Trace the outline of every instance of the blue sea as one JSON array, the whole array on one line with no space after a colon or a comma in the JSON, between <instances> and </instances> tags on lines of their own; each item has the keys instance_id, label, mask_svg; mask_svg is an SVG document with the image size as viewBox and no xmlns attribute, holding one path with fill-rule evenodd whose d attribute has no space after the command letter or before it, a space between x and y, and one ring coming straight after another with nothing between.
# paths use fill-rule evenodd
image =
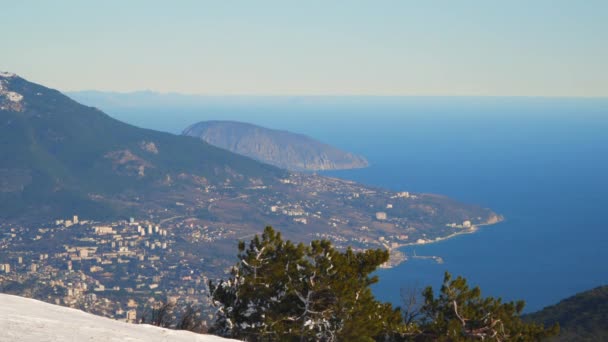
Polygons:
<instances>
[{"instance_id":1,"label":"blue sea","mask_svg":"<svg viewBox=\"0 0 608 342\"><path fill-rule=\"evenodd\" d=\"M427 260L411 260L392 269L378 271L380 281L373 289L378 298L400 304L400 288L422 288L428 285L439 288L445 271L466 277L470 284L480 286L483 294L501 297L505 300L526 300L526 312L534 311L581 291L608 283L608 99L494 98L461 98L445 97L411 98L302 98L256 98L202 102L182 107L128 108L102 108L115 117L142 126L177 133L188 125L201 120L218 119L239 120L302 133L367 157L372 166L364 169L328 172L326 174L394 190L444 194L462 201L488 207L507 218L503 223L482 228L475 234L463 235L435 244L403 248L407 254L442 256L445 262L441 265Z\"/></svg>"}]
</instances>

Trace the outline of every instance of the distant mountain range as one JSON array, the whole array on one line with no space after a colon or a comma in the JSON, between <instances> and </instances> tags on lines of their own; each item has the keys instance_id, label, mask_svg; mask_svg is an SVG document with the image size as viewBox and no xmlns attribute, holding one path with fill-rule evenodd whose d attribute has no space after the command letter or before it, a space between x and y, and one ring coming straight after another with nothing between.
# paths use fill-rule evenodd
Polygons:
<instances>
[{"instance_id":1,"label":"distant mountain range","mask_svg":"<svg viewBox=\"0 0 608 342\"><path fill-rule=\"evenodd\" d=\"M286 172L276 168L210 145L199 139L143 129L115 120L97 109L79 104L58 91L27 81L13 74L1 73L0 78L0 217L13 217L28 214L51 214L55 216L70 214L77 208L84 216L99 217L128 209L123 205L106 199L122 194L137 193L142 195L154 191L166 191L170 185L174 188L180 184L195 185L224 182L248 185L252 179L269 181L284 176Z\"/></svg>"},{"instance_id":2,"label":"distant mountain range","mask_svg":"<svg viewBox=\"0 0 608 342\"><path fill-rule=\"evenodd\" d=\"M545 308L537 312L524 316L524 320L542 323L547 327L559 322L560 328L560 335L552 340L553 341L608 341L608 286L602 286L575 295L563 300L556 304Z\"/></svg>"},{"instance_id":3,"label":"distant mountain range","mask_svg":"<svg viewBox=\"0 0 608 342\"><path fill-rule=\"evenodd\" d=\"M307 171L330 170L360 168L368 166L367 160L363 157L352 154L320 142L304 135L283 131L270 129L247 123L230 121L204 121L192 125L183 130L183 135L197 137L215 146L282 168L298 171Z\"/></svg>"}]
</instances>

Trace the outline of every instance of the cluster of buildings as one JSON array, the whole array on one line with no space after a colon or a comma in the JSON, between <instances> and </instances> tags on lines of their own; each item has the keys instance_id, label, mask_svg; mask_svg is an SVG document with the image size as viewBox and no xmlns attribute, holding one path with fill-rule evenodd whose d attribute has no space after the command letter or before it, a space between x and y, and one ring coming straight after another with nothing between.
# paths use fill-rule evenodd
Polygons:
<instances>
[{"instance_id":1,"label":"cluster of buildings","mask_svg":"<svg viewBox=\"0 0 608 342\"><path fill-rule=\"evenodd\" d=\"M248 188L237 188L228 184L221 189L203 184L187 198L174 198L169 206L166 201L147 201L143 220L135 219L99 222L80 218L76 215L46 224L22 226L0 222L0 291L24 295L127 321L136 321L144 307L155 301L176 298L180 301L208 305L208 279L225 278L225 272L235 261L237 241L249 239L267 224L289 231L289 239L303 242L314 239L329 239L339 248L350 246L357 250L372 248L386 248L391 250L408 243L427 243L429 236L447 236L455 229L474 227L470 221L445 225L445 221L438 223L433 216L434 204L425 203L409 192L392 192L368 188L349 181L295 173L277 184L266 186L261 184ZM411 209L417 214L414 220L408 217ZM428 212L431 220L419 219Z\"/></svg>"},{"instance_id":2,"label":"cluster of buildings","mask_svg":"<svg viewBox=\"0 0 608 342\"><path fill-rule=\"evenodd\" d=\"M0 291L9 288L12 293L34 297L53 303L81 309L108 317L135 322L146 304L151 300L162 300L170 295L192 302L206 301L207 279L203 272L204 265L191 262L186 253L174 249L176 239L167 229L151 222L138 222L133 219L113 222L99 222L80 220L75 216L71 219L57 220L52 224L36 228L14 226L0 230L5 232L0 238ZM62 244L56 245L54 237L61 235ZM32 289L32 282L37 285Z\"/></svg>"},{"instance_id":3,"label":"cluster of buildings","mask_svg":"<svg viewBox=\"0 0 608 342\"><path fill-rule=\"evenodd\" d=\"M465 220L460 224L454 223L450 223L445 226L447 226L453 228L469 229L473 229L474 227L474 226L470 220Z\"/></svg>"}]
</instances>

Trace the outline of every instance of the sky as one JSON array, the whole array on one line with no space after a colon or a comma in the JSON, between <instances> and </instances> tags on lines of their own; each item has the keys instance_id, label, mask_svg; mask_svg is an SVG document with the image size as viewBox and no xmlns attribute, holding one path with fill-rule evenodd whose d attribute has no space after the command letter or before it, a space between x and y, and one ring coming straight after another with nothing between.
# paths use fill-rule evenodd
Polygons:
<instances>
[{"instance_id":1,"label":"sky","mask_svg":"<svg viewBox=\"0 0 608 342\"><path fill-rule=\"evenodd\" d=\"M96 90L124 92L142 90L213 95L401 95L608 97L608 0L593 0L425 1L289 0L267 1L186 1L120 0L90 1L0 0L0 31L3 37L0 52L0 70L14 72L32 81L65 91Z\"/></svg>"}]
</instances>

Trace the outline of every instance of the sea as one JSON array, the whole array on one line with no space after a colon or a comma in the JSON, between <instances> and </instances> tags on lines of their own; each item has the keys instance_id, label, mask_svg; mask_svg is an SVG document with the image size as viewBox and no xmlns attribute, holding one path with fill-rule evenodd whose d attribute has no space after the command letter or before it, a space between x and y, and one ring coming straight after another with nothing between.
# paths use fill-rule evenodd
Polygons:
<instances>
[{"instance_id":1,"label":"sea","mask_svg":"<svg viewBox=\"0 0 608 342\"><path fill-rule=\"evenodd\" d=\"M175 101L165 105L127 107L114 104L98 106L114 117L144 127L178 133L190 124L204 120L236 120L301 133L366 157L372 166L363 169L323 172L330 176L353 180L369 185L400 191L443 194L462 201L490 208L506 218L502 223L482 227L474 234L461 235L435 244L404 247L406 255L440 256L445 262L439 264L431 260L412 259L393 268L378 271L379 282L372 287L378 299L401 305L401 293L432 286L439 290L445 272L465 277L471 286L480 286L483 295L499 297L506 301L523 299L527 304L524 312L535 311L581 291L608 284L608 98L442 97L248 97L208 99L182 105Z\"/></svg>"}]
</instances>

